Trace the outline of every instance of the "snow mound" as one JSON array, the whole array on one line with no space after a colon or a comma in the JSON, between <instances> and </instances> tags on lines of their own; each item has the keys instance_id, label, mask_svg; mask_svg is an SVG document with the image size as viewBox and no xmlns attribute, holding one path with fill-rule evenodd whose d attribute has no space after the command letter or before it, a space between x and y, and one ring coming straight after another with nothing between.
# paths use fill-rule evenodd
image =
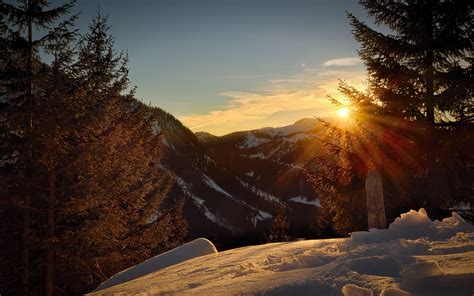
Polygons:
<instances>
[{"instance_id":1,"label":"snow mound","mask_svg":"<svg viewBox=\"0 0 474 296\"><path fill-rule=\"evenodd\" d=\"M347 284L349 285L345 285L341 290L344 296L373 296L373 293L371 289L364 288L353 284Z\"/></svg>"},{"instance_id":2,"label":"snow mound","mask_svg":"<svg viewBox=\"0 0 474 296\"><path fill-rule=\"evenodd\" d=\"M384 242L397 239L405 239L426 238L438 240L446 239L451 237L458 232L474 232L474 226L465 222L461 216L455 212L453 212L451 217L443 219L443 221L431 221L426 212L422 207L419 211L411 210L407 213L403 214L392 223L390 224L388 229L370 229L369 232L364 231L352 233L351 238L352 243L357 244L364 244Z\"/></svg>"},{"instance_id":3,"label":"snow mound","mask_svg":"<svg viewBox=\"0 0 474 296\"><path fill-rule=\"evenodd\" d=\"M94 292L102 290L143 276L159 270L197 257L217 253L217 250L211 241L204 238L199 238L149 259L141 263L123 271L113 276L101 284Z\"/></svg>"},{"instance_id":4,"label":"snow mound","mask_svg":"<svg viewBox=\"0 0 474 296\"><path fill-rule=\"evenodd\" d=\"M434 276L442 275L444 274L437 261L424 261L422 262L415 263L405 266L401 271L401 276L407 278L414 278L412 279L424 278Z\"/></svg>"},{"instance_id":5,"label":"snow mound","mask_svg":"<svg viewBox=\"0 0 474 296\"><path fill-rule=\"evenodd\" d=\"M94 295L273 295L339 295L354 296L363 295L400 296L421 295L434 296L457 295L471 295L474 291L474 228L455 213L450 217L440 221L431 221L425 211L421 209L403 214L392 223L388 229L353 233L351 237L345 238L275 243L233 249L222 252L217 256L207 256L194 258L181 264L169 265L139 278L91 294Z\"/></svg>"},{"instance_id":6,"label":"snow mound","mask_svg":"<svg viewBox=\"0 0 474 296\"><path fill-rule=\"evenodd\" d=\"M387 288L389 289L384 289L380 295L381 296L411 296L412 294L407 292L403 290L397 289L399 288Z\"/></svg>"}]
</instances>

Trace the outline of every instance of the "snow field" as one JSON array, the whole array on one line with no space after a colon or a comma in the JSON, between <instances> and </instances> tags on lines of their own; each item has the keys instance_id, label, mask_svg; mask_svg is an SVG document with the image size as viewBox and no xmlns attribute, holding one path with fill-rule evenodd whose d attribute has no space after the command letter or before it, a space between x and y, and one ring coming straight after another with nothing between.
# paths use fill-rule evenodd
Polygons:
<instances>
[{"instance_id":1,"label":"snow field","mask_svg":"<svg viewBox=\"0 0 474 296\"><path fill-rule=\"evenodd\" d=\"M353 233L351 237L339 239L313 240L270 244L240 248L195 258L156 271L131 281L102 290L92 295L127 295L131 294L146 295L288 295L334 295L355 296L359 295L390 296L425 295L472 295L474 291L474 227L463 221L461 217L455 213L449 218L439 221L431 221L422 209L404 214L393 222L388 229Z\"/></svg>"},{"instance_id":2,"label":"snow field","mask_svg":"<svg viewBox=\"0 0 474 296\"><path fill-rule=\"evenodd\" d=\"M194 258L205 255L217 253L217 250L213 244L209 240L202 238L197 239L166 252L151 258L141 263L123 271L113 276L99 286L95 291L99 291L143 276L153 272L185 261Z\"/></svg>"}]
</instances>

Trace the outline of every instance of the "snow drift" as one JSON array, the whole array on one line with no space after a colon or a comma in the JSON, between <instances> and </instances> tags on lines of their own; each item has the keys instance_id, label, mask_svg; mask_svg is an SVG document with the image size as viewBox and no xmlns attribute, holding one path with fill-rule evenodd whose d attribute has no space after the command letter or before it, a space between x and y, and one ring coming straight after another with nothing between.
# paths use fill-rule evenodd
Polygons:
<instances>
[{"instance_id":1,"label":"snow drift","mask_svg":"<svg viewBox=\"0 0 474 296\"><path fill-rule=\"evenodd\" d=\"M194 258L205 255L217 253L217 250L213 244L208 240L204 238L199 238L166 252L151 258L137 265L123 271L113 276L99 286L94 292L98 291L135 279L159 270L185 261Z\"/></svg>"},{"instance_id":2,"label":"snow drift","mask_svg":"<svg viewBox=\"0 0 474 296\"><path fill-rule=\"evenodd\" d=\"M155 271L136 279L93 293L93 295L117 295L140 294L144 295L175 294L201 295L206 294L239 295L243 294L286 295L343 295L347 296L364 295L398 296L417 295L474 295L474 227L466 222L456 213L442 221L430 221L424 209L418 211L411 211L398 218L385 230L372 229L367 232L354 232L350 238L302 241L286 243L275 243L229 250L218 254L199 257Z\"/></svg>"}]
</instances>

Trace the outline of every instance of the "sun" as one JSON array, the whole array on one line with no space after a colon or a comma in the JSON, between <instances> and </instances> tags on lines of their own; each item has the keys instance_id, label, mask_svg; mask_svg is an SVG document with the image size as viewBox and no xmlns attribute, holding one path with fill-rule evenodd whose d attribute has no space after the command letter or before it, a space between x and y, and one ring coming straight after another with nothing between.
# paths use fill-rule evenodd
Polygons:
<instances>
[{"instance_id":1,"label":"sun","mask_svg":"<svg viewBox=\"0 0 474 296\"><path fill-rule=\"evenodd\" d=\"M349 116L349 112L350 113L348 108L346 107L342 107L344 108L340 108L338 111L338 115L341 117L345 118Z\"/></svg>"}]
</instances>

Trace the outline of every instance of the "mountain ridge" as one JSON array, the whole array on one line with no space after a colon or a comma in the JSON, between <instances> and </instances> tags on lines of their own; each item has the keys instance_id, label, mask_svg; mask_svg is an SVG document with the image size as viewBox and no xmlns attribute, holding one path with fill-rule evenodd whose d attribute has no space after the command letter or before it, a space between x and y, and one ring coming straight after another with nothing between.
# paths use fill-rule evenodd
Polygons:
<instances>
[{"instance_id":1,"label":"mountain ridge","mask_svg":"<svg viewBox=\"0 0 474 296\"><path fill-rule=\"evenodd\" d=\"M288 154L297 154L304 141L313 142L311 131L317 119L302 119L291 125L278 128L266 128L249 131L241 131L222 136L217 136L202 132L194 133L172 115L159 108L154 108L153 112L158 119L154 122L154 130L164 133L163 144L164 156L161 164L174 175L174 184L166 204L171 207L178 199L184 199L184 215L188 221L190 238L208 237L224 248L254 243L264 242L269 232L273 215L279 207L285 208L290 224L290 233L295 236L303 236L309 231L309 227L315 216L315 208L318 204L311 186L307 180L303 169L294 157L290 158ZM268 149L272 146L282 149L270 155ZM247 166L236 165L236 161ZM276 158L276 154L281 154L281 158Z\"/></svg>"}]
</instances>

